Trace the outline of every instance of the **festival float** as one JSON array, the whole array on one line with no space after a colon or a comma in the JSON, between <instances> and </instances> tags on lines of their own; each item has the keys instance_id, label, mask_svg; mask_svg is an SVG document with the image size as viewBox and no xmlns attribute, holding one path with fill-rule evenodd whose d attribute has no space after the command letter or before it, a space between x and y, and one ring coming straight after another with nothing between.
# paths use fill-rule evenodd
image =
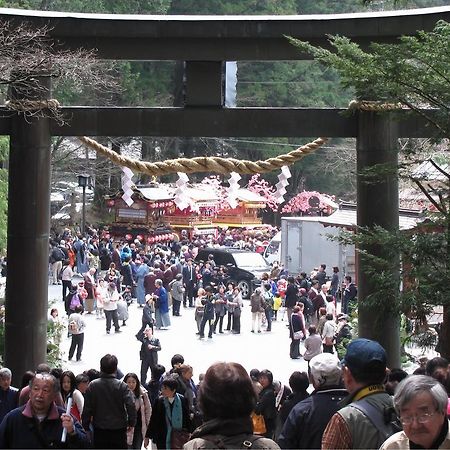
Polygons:
<instances>
[{"instance_id":1,"label":"festival float","mask_svg":"<svg viewBox=\"0 0 450 450\"><path fill-rule=\"evenodd\" d=\"M226 200L227 192L212 188L211 184L206 183L186 184L181 187L171 184L154 184L150 186L132 186L130 196L131 201L127 202L123 198L124 194L123 190L106 197L106 205L114 211L114 222L110 228L110 234L115 237L120 237L129 240L134 239L139 235L150 243L167 241L173 238L173 233L180 235L184 229L190 238L201 235L217 236L218 228L235 228L264 226L257 212L266 207L265 198L247 189L241 188L236 190L236 203L231 206ZM181 196L177 194L177 190L183 191Z\"/></svg>"},{"instance_id":2,"label":"festival float","mask_svg":"<svg viewBox=\"0 0 450 450\"><path fill-rule=\"evenodd\" d=\"M130 241L137 238L139 241L145 240L150 243L170 241L173 237L171 227L167 223L164 217L170 211L174 210L175 206L172 193L164 187L154 185L150 185L146 187L140 187L132 186L130 197L132 201L127 202L123 197L125 192L121 190L112 195L105 196L106 204L108 208L114 211L114 217L113 222L108 231L111 237L123 239Z\"/></svg>"}]
</instances>

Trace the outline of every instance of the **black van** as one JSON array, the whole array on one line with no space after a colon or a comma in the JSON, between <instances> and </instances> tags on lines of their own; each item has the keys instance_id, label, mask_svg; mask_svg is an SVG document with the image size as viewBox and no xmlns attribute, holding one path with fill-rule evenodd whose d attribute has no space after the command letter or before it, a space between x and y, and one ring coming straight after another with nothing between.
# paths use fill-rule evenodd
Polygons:
<instances>
[{"instance_id":1,"label":"black van","mask_svg":"<svg viewBox=\"0 0 450 450\"><path fill-rule=\"evenodd\" d=\"M214 261L217 266L222 266L226 267L230 280L241 289L242 298L249 298L255 288L261 284L261 275L264 273L270 273L271 268L261 254L229 247L221 247L219 248L207 248L199 250L198 254L195 259L197 263L201 261L206 262L209 255L213 255Z\"/></svg>"}]
</instances>

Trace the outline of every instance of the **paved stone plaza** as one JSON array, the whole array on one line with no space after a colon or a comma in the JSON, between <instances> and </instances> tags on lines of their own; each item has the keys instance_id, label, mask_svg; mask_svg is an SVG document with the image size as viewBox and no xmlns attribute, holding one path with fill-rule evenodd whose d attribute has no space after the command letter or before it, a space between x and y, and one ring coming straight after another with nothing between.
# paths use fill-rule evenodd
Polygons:
<instances>
[{"instance_id":1,"label":"paved stone plaza","mask_svg":"<svg viewBox=\"0 0 450 450\"><path fill-rule=\"evenodd\" d=\"M251 314L248 300L244 300L244 306L241 318L241 335L235 335L226 331L222 334L217 333L210 339L199 340L195 334L197 330L194 318L194 308L181 308L182 317L171 317L172 325L169 330L155 330L155 334L161 340L162 349L159 353L159 362L167 368L170 367L170 359L176 353L181 353L185 358L186 363L194 367L194 380L198 381L198 375L203 372L215 361L235 361L240 363L248 370L254 368L271 370L275 378L287 384L290 374L296 370L307 371L307 364L303 359L291 360L289 356L289 346L290 342L286 316L272 323L272 332L251 333ZM142 309L134 303L129 308L130 317L126 326L121 328L121 333L115 335L113 326L110 335L106 334L105 319L97 319L95 314L83 316L87 324L85 333L84 348L81 361L67 361L67 355L71 340L64 335L61 346L64 353L63 369L70 369L76 374L90 368L99 369L99 360L105 353L113 353L118 357L120 369L124 372L140 372L139 350L141 345L134 336L141 326ZM49 306L58 308L60 315L65 315L61 296L61 286L49 285ZM226 317L224 323L226 328Z\"/></svg>"}]
</instances>

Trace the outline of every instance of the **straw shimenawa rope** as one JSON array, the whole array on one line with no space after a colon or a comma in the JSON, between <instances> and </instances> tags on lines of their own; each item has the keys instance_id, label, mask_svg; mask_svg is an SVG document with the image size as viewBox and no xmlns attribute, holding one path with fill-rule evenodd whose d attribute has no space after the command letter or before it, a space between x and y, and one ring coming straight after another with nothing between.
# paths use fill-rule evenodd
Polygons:
<instances>
[{"instance_id":1,"label":"straw shimenawa rope","mask_svg":"<svg viewBox=\"0 0 450 450\"><path fill-rule=\"evenodd\" d=\"M9 109L22 112L29 112L40 111L44 109L48 109L54 111L59 110L60 106L59 102L55 99L41 100L33 100L23 99L21 100L9 100L5 102L5 106Z\"/></svg>"},{"instance_id":2,"label":"straw shimenawa rope","mask_svg":"<svg viewBox=\"0 0 450 450\"><path fill-rule=\"evenodd\" d=\"M282 155L262 161L258 161L240 160L232 158L210 157L181 158L151 163L152 162L139 161L119 154L102 145L93 139L86 137L79 137L80 141L97 152L105 156L113 162L118 165L127 167L133 171L143 173L152 176L160 176L178 172L187 173L210 172L224 174L235 172L242 174L249 174L266 173L294 163L313 152L323 145L328 140L325 138L319 138L292 151L287 154Z\"/></svg>"},{"instance_id":3,"label":"straw shimenawa rope","mask_svg":"<svg viewBox=\"0 0 450 450\"><path fill-rule=\"evenodd\" d=\"M379 101L357 100L351 100L348 106L348 110L376 111L388 111L401 109L405 109L407 107L401 103L390 103Z\"/></svg>"}]
</instances>

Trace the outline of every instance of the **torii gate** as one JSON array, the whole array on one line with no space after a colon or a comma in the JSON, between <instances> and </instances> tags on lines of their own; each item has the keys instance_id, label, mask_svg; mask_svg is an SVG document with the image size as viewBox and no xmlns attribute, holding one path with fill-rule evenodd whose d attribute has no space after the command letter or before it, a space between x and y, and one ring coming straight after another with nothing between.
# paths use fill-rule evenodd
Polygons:
<instances>
[{"instance_id":1,"label":"torii gate","mask_svg":"<svg viewBox=\"0 0 450 450\"><path fill-rule=\"evenodd\" d=\"M185 60L186 97L184 106L176 108L61 107L67 123L61 126L48 118L26 120L21 116L2 109L0 116L0 133L10 137L8 236L8 273L6 299L6 363L16 378L46 359L48 280L47 275L50 197L50 136L123 136L306 137L317 136L357 138L357 173L374 165L389 163L397 166L397 141L399 137L426 137L430 134L422 120L405 115L402 121L392 121L388 116L360 110L351 116L341 114L344 110L332 108L225 108L223 82L225 61L299 60L309 58L287 42L286 35L327 47L326 34L344 35L364 45L372 41L392 42L400 35L415 34L416 30L431 30L439 19L450 20L450 7L376 13L314 16L138 16L61 13L0 9L0 21L25 22L38 27L49 26L51 37L58 40L66 49L97 49L99 58L122 60ZM398 229L398 187L396 174L390 174L376 184L365 184L358 175L357 186L358 226L379 225L389 230ZM387 349L390 367L398 367L400 363L398 317L383 317L383 328L374 325L377 317L382 317L384 311L370 309L363 301L374 288L365 274L363 261L359 261L359 336L376 339Z\"/></svg>"}]
</instances>

